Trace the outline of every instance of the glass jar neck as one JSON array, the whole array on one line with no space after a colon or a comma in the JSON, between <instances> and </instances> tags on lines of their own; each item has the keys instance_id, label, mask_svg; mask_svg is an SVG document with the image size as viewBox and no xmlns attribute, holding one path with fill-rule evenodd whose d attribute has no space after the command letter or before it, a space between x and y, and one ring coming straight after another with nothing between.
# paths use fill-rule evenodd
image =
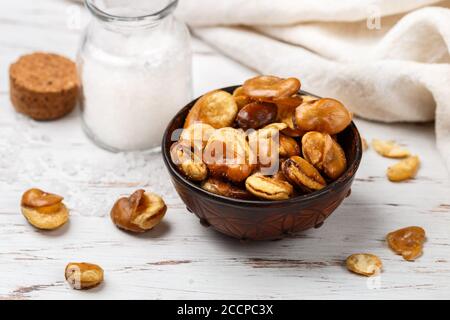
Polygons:
<instances>
[{"instance_id":1,"label":"glass jar neck","mask_svg":"<svg viewBox=\"0 0 450 320\"><path fill-rule=\"evenodd\" d=\"M178 0L94 0L85 0L85 4L91 13L98 21L106 24L110 27L121 29L133 29L152 28L157 26L168 16L172 14L178 4Z\"/></svg>"}]
</instances>

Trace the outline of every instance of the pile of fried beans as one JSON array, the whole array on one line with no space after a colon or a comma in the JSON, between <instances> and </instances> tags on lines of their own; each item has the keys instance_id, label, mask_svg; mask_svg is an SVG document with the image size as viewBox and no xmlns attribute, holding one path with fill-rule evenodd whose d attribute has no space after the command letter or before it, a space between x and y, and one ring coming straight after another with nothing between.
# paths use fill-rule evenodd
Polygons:
<instances>
[{"instance_id":1,"label":"pile of fried beans","mask_svg":"<svg viewBox=\"0 0 450 320\"><path fill-rule=\"evenodd\" d=\"M347 168L347 162L345 152L338 142L337 135L348 127L352 120L352 115L341 102L330 98L320 98L299 93L301 82L295 78L281 78L273 76L259 76L248 80L231 94L222 90L214 90L199 98L186 117L183 129L171 147L171 159L187 179L201 184L203 189L222 196L238 199L285 200L295 196L319 190L340 177Z\"/></svg>"}]
</instances>

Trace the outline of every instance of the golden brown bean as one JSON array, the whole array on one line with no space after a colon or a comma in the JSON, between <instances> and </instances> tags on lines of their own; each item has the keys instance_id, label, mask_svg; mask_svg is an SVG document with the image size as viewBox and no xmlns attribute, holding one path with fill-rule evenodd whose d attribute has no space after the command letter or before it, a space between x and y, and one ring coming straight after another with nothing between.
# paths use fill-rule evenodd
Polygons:
<instances>
[{"instance_id":1,"label":"golden brown bean","mask_svg":"<svg viewBox=\"0 0 450 320\"><path fill-rule=\"evenodd\" d=\"M299 188L304 191L309 192L322 189L326 186L326 182L314 166L302 158L298 156L294 156L282 162L282 167L283 173L288 180L290 182Z\"/></svg>"},{"instance_id":2,"label":"golden brown bean","mask_svg":"<svg viewBox=\"0 0 450 320\"><path fill-rule=\"evenodd\" d=\"M275 122L265 126L263 129L265 129L281 131L287 128L287 125L284 123L279 123Z\"/></svg>"},{"instance_id":3,"label":"golden brown bean","mask_svg":"<svg viewBox=\"0 0 450 320\"><path fill-rule=\"evenodd\" d=\"M94 264L88 263L69 263L65 269L65 278L72 288L78 290L84 290L93 288L97 286L103 282L104 277L104 273L103 269L99 266Z\"/></svg>"},{"instance_id":4,"label":"golden brown bean","mask_svg":"<svg viewBox=\"0 0 450 320\"><path fill-rule=\"evenodd\" d=\"M117 200L111 211L111 218L114 224L118 227L125 230L138 233L145 232L152 229L159 224L165 215L167 208L166 204L161 197L153 193L147 192L141 189L134 192L130 197L123 197Z\"/></svg>"},{"instance_id":5,"label":"golden brown bean","mask_svg":"<svg viewBox=\"0 0 450 320\"><path fill-rule=\"evenodd\" d=\"M285 105L281 103L277 103L278 114L277 115L277 121L286 124L287 128L285 128L282 132L287 135L293 137L298 137L303 136L304 132L296 128L294 122L294 118L296 107L291 105Z\"/></svg>"},{"instance_id":6,"label":"golden brown bean","mask_svg":"<svg viewBox=\"0 0 450 320\"><path fill-rule=\"evenodd\" d=\"M223 180L211 177L204 181L201 186L205 190L215 194L236 199L249 199L254 198L248 191Z\"/></svg>"},{"instance_id":7,"label":"golden brown bean","mask_svg":"<svg viewBox=\"0 0 450 320\"><path fill-rule=\"evenodd\" d=\"M170 151L171 157L173 163L178 166L179 170L190 180L195 181L202 181L206 178L208 174L208 170L206 165L202 160L202 153L200 149L194 148L194 151L191 150L191 144L186 141L182 140L173 144Z\"/></svg>"},{"instance_id":8,"label":"golden brown bean","mask_svg":"<svg viewBox=\"0 0 450 320\"><path fill-rule=\"evenodd\" d=\"M184 127L187 128L197 122L205 123L210 125L215 128L220 128L227 127L232 125L238 112L238 108L232 95L227 92L220 90L215 90L204 95L197 101L190 111L185 121Z\"/></svg>"},{"instance_id":9,"label":"golden brown bean","mask_svg":"<svg viewBox=\"0 0 450 320\"><path fill-rule=\"evenodd\" d=\"M234 98L238 108L238 110L240 110L248 104L253 102L244 92L243 88L241 87L236 88L233 93L233 98Z\"/></svg>"},{"instance_id":10,"label":"golden brown bean","mask_svg":"<svg viewBox=\"0 0 450 320\"><path fill-rule=\"evenodd\" d=\"M406 149L401 147L395 143L396 142L391 140L387 141L385 140L373 139L372 144L373 147L376 152L382 156L390 158L403 158L408 157L412 154Z\"/></svg>"},{"instance_id":11,"label":"golden brown bean","mask_svg":"<svg viewBox=\"0 0 450 320\"><path fill-rule=\"evenodd\" d=\"M209 138L215 130L212 126L204 123L194 123L187 128L183 129L182 134L181 132L180 140L186 141L190 144L192 148L196 148L203 149L206 145Z\"/></svg>"},{"instance_id":12,"label":"golden brown bean","mask_svg":"<svg viewBox=\"0 0 450 320\"><path fill-rule=\"evenodd\" d=\"M295 139L282 134L278 131L285 129L286 125L283 123L272 123L257 131L251 133L248 137L249 142L252 153L255 157L260 168L270 168L278 170L280 157L284 158L300 154L300 148ZM276 168L272 167L276 164Z\"/></svg>"},{"instance_id":13,"label":"golden brown bean","mask_svg":"<svg viewBox=\"0 0 450 320\"><path fill-rule=\"evenodd\" d=\"M412 156L402 160L388 168L387 173L388 179L393 182L398 182L414 178L417 174L418 170L420 166L420 161L418 156Z\"/></svg>"},{"instance_id":14,"label":"golden brown bean","mask_svg":"<svg viewBox=\"0 0 450 320\"><path fill-rule=\"evenodd\" d=\"M203 154L203 159L207 166L212 177L220 178L224 178L230 181L237 183L244 181L253 171L255 166L249 161L252 157L251 151L244 132L240 130L232 128L222 128L215 131L208 141Z\"/></svg>"},{"instance_id":15,"label":"golden brown bean","mask_svg":"<svg viewBox=\"0 0 450 320\"><path fill-rule=\"evenodd\" d=\"M348 270L355 273L366 276L371 276L379 274L382 268L382 263L380 259L376 256L372 254L368 254L364 253L365 254L353 254L347 258L346 263Z\"/></svg>"},{"instance_id":16,"label":"golden brown bean","mask_svg":"<svg viewBox=\"0 0 450 320\"><path fill-rule=\"evenodd\" d=\"M282 105L288 107L296 108L298 106L302 104L303 100L302 96L298 94L294 94L294 95L286 97L280 98L274 100L274 103Z\"/></svg>"},{"instance_id":17,"label":"golden brown bean","mask_svg":"<svg viewBox=\"0 0 450 320\"><path fill-rule=\"evenodd\" d=\"M283 134L279 134L279 156L283 158L287 158L300 155L301 149L300 151L300 147L294 138L287 136Z\"/></svg>"},{"instance_id":18,"label":"golden brown bean","mask_svg":"<svg viewBox=\"0 0 450 320\"><path fill-rule=\"evenodd\" d=\"M347 167L347 163L345 153L338 143L329 135L313 131L305 134L302 139L302 150L304 158L318 169L324 172L329 177L334 180L340 177Z\"/></svg>"},{"instance_id":19,"label":"golden brown bean","mask_svg":"<svg viewBox=\"0 0 450 320\"><path fill-rule=\"evenodd\" d=\"M328 98L323 98L318 100L314 100L311 102L306 102L296 108L295 115L295 125L297 129L304 131L317 131L330 134L331 135L336 134L344 130L351 122L352 118L352 114L347 110L343 104L336 100Z\"/></svg>"},{"instance_id":20,"label":"golden brown bean","mask_svg":"<svg viewBox=\"0 0 450 320\"><path fill-rule=\"evenodd\" d=\"M69 211L62 201L63 197L53 194L45 192L39 189L34 189L27 190L23 195L21 201L21 211L30 224L37 228L45 230L51 230L59 228L67 222L69 218Z\"/></svg>"},{"instance_id":21,"label":"golden brown bean","mask_svg":"<svg viewBox=\"0 0 450 320\"><path fill-rule=\"evenodd\" d=\"M295 94L300 90L301 84L299 80L295 78L282 79L278 77L272 76L259 76L248 80L244 82L243 89L245 94L253 99L261 101L271 102L276 99L279 99L289 97Z\"/></svg>"},{"instance_id":22,"label":"golden brown bean","mask_svg":"<svg viewBox=\"0 0 450 320\"><path fill-rule=\"evenodd\" d=\"M261 173L257 173L247 178L245 185L248 191L259 198L267 200L284 200L289 199L293 192L293 188L288 182L284 181L260 174Z\"/></svg>"},{"instance_id":23,"label":"golden brown bean","mask_svg":"<svg viewBox=\"0 0 450 320\"><path fill-rule=\"evenodd\" d=\"M405 260L412 261L418 257L422 255L423 245L426 239L425 232L423 228L416 226L412 226L397 230L388 234L387 239L388 244L391 249L398 254L402 255Z\"/></svg>"}]
</instances>

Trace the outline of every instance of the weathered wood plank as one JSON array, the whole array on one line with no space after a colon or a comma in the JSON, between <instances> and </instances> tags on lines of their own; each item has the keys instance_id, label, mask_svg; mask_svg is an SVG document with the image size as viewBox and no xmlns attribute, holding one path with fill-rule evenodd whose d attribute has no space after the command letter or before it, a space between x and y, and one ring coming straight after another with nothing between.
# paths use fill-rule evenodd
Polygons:
<instances>
[{"instance_id":1,"label":"weathered wood plank","mask_svg":"<svg viewBox=\"0 0 450 320\"><path fill-rule=\"evenodd\" d=\"M385 177L385 169L395 161L381 158L371 149L365 155L354 185L352 194L322 227L281 241L256 243L242 243L200 226L196 218L187 211L171 185L159 154L141 153L112 154L99 149L90 143L81 130L77 111L58 122L37 123L15 113L8 100L7 66L21 54L34 50L56 51L74 58L80 31L67 28L67 7L73 3L59 0L43 0L35 3L27 0L15 0L0 3L0 191L0 299L54 298L71 299L95 298L106 299L129 298L159 299L170 298L273 298L278 299L329 298L447 298L450 293L450 187L447 173L435 147L432 125L385 125L356 120L361 132L369 141L373 138L395 139L420 155L423 163L418 178L408 183L392 184ZM108 219L109 210L116 198L140 187L155 191L163 195L169 207L165 222L147 235L134 236L117 230ZM65 195L72 214L70 224L61 230L47 233L33 229L20 214L19 201L22 192L33 185ZM204 44L194 41L194 81L196 95L215 88L239 83L254 73L221 56ZM404 261L387 248L383 238L387 232L409 225L419 225L427 229L428 237L424 256L412 263ZM89 261L101 264L107 274L105 284L91 292L72 291L64 281L63 270L68 261ZM348 255L360 251L372 252L383 259L385 270L379 278L369 279L350 274L342 264Z\"/></svg>"}]
</instances>

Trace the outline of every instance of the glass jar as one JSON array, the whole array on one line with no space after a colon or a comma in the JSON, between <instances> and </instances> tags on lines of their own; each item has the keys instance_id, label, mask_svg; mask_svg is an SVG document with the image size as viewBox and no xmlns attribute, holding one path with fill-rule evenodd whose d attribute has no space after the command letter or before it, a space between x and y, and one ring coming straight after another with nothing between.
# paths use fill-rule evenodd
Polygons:
<instances>
[{"instance_id":1,"label":"glass jar","mask_svg":"<svg viewBox=\"0 0 450 320\"><path fill-rule=\"evenodd\" d=\"M86 5L93 17L86 29L78 55L78 68L82 86L81 109L84 130L93 141L102 147L112 151L144 150L159 147L165 127L177 111L192 99L192 87L190 37L186 26L174 18L172 14L177 4L178 0L85 0Z\"/></svg>"}]
</instances>

